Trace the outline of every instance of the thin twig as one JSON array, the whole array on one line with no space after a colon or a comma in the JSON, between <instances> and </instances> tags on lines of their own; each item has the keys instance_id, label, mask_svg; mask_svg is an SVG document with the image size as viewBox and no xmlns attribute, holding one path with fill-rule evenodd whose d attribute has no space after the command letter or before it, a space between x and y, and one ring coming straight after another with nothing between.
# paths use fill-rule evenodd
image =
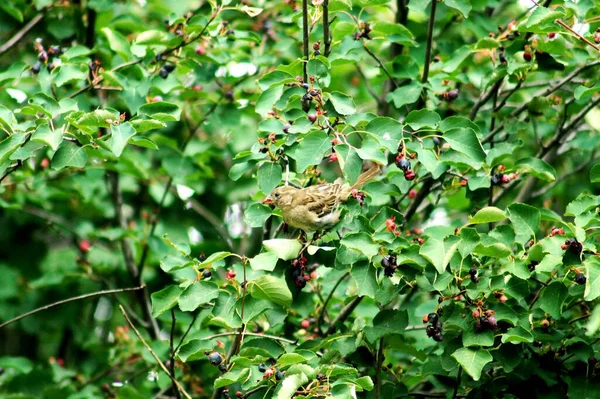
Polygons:
<instances>
[{"instance_id":1,"label":"thin twig","mask_svg":"<svg viewBox=\"0 0 600 399\"><path fill-rule=\"evenodd\" d=\"M424 179L423 185L416 195L415 197L406 211L402 223L403 227L407 225L412 218L423 201L427 197L431 191L433 187L435 180L431 177L429 177ZM439 179L442 179L443 175L441 175Z\"/></svg>"},{"instance_id":2,"label":"thin twig","mask_svg":"<svg viewBox=\"0 0 600 399\"><path fill-rule=\"evenodd\" d=\"M109 172L108 176L111 192L113 205L115 213L115 223L124 231L128 230L128 225L123 210L123 201L122 192L120 187L119 176L117 172ZM136 263L133 254L133 245L128 237L121 237L120 242L121 248L126 267L135 285L142 285L142 276ZM151 306L147 291L145 288L136 295L145 320L150 324L148 330L153 338L158 338L160 331L157 322L152 316Z\"/></svg>"},{"instance_id":3,"label":"thin twig","mask_svg":"<svg viewBox=\"0 0 600 399\"><path fill-rule=\"evenodd\" d=\"M145 286L138 286L140 287L125 288L106 290L99 291L65 299L43 306L18 316L5 322L0 325L0 329L10 324L44 310L60 305L70 302L93 297L113 294L131 291L141 290Z\"/></svg>"},{"instance_id":4,"label":"thin twig","mask_svg":"<svg viewBox=\"0 0 600 399\"><path fill-rule=\"evenodd\" d=\"M469 119L473 120L476 116L480 108L484 105L490 100L496 96L504 80L504 77L500 77L494 84L487 93L478 100L473 106L469 114Z\"/></svg>"},{"instance_id":5,"label":"thin twig","mask_svg":"<svg viewBox=\"0 0 600 399\"><path fill-rule=\"evenodd\" d=\"M459 367L457 375L456 383L454 389L452 399L456 399L458 394L458 390L461 382L462 372L462 367Z\"/></svg>"},{"instance_id":6,"label":"thin twig","mask_svg":"<svg viewBox=\"0 0 600 399\"><path fill-rule=\"evenodd\" d=\"M375 399L381 399L381 386L382 384L381 379L382 363L383 365L384 355L383 349L384 347L384 339L383 337L379 339L379 346L376 357L376 364L375 387Z\"/></svg>"},{"instance_id":7,"label":"thin twig","mask_svg":"<svg viewBox=\"0 0 600 399\"><path fill-rule=\"evenodd\" d=\"M172 318L169 344L170 348L170 363L169 363L171 375L175 377L175 359L174 340L174 336L176 321L175 309L173 307L171 310L171 320ZM181 398L180 394L174 379L172 381L172 390L174 395L179 399Z\"/></svg>"},{"instance_id":8,"label":"thin twig","mask_svg":"<svg viewBox=\"0 0 600 399\"><path fill-rule=\"evenodd\" d=\"M249 397L255 393L263 389L268 388L268 385L260 385L242 394L243 395L239 397L243 399Z\"/></svg>"},{"instance_id":9,"label":"thin twig","mask_svg":"<svg viewBox=\"0 0 600 399\"><path fill-rule=\"evenodd\" d=\"M131 320L123 307L119 306L121 312L132 329L136 335L142 343L154 358L158 364L161 368L176 386L179 391L188 399L191 399L191 397L185 390L181 385L169 371L164 364L149 345L147 343L141 335Z\"/></svg>"},{"instance_id":10,"label":"thin twig","mask_svg":"<svg viewBox=\"0 0 600 399\"><path fill-rule=\"evenodd\" d=\"M0 55L1 55L9 50L20 41L21 41L26 34L36 25L43 19L49 9L50 8L45 8L39 13L35 16L12 37L1 46L0 47Z\"/></svg>"},{"instance_id":11,"label":"thin twig","mask_svg":"<svg viewBox=\"0 0 600 399\"><path fill-rule=\"evenodd\" d=\"M398 88L398 85L392 76L383 63L379 58L373 51L369 49L364 40L363 41L363 47L368 54L377 62L380 67L388 77L395 89Z\"/></svg>"},{"instance_id":12,"label":"thin twig","mask_svg":"<svg viewBox=\"0 0 600 399\"><path fill-rule=\"evenodd\" d=\"M575 35L582 41L593 48L597 51L600 51L600 47L597 46L589 40L574 30L560 19L558 19L554 21L563 27L568 30Z\"/></svg>"},{"instance_id":13,"label":"thin twig","mask_svg":"<svg viewBox=\"0 0 600 399\"><path fill-rule=\"evenodd\" d=\"M340 312L334 321L330 325L326 332L325 331L325 336L328 336L332 334L336 331L337 325L343 323L360 303L364 298L364 296L356 298L345 306Z\"/></svg>"},{"instance_id":14,"label":"thin twig","mask_svg":"<svg viewBox=\"0 0 600 399\"><path fill-rule=\"evenodd\" d=\"M308 83L308 76L307 69L309 58L309 29L308 24L309 26L308 17L308 0L302 0L302 22L303 34L302 38L303 42L303 55L304 59L303 66L303 81Z\"/></svg>"},{"instance_id":15,"label":"thin twig","mask_svg":"<svg viewBox=\"0 0 600 399\"><path fill-rule=\"evenodd\" d=\"M524 79L520 79L513 89L507 93L500 103L500 104L494 106L493 108L493 112L496 112L503 108L506 104L508 100L516 91L520 89L524 81ZM500 94L498 90L497 95ZM495 128L493 127L490 129L492 130Z\"/></svg>"},{"instance_id":16,"label":"thin twig","mask_svg":"<svg viewBox=\"0 0 600 399\"><path fill-rule=\"evenodd\" d=\"M223 225L223 222L218 218L207 208L198 201L192 198L185 201L191 208L209 222L216 229L219 234L227 244L230 249L234 251L234 243L227 230ZM174 189L171 190L176 193Z\"/></svg>"},{"instance_id":17,"label":"thin twig","mask_svg":"<svg viewBox=\"0 0 600 399\"><path fill-rule=\"evenodd\" d=\"M350 274L351 273L347 272L341 277L338 280L332 289L323 303L321 311L318 318L317 319L317 329L320 333L321 327L325 312L326 312L328 304L338 287Z\"/></svg>"},{"instance_id":18,"label":"thin twig","mask_svg":"<svg viewBox=\"0 0 600 399\"><path fill-rule=\"evenodd\" d=\"M287 343L293 345L298 345L298 340L294 341L286 338L265 334L260 333L244 332L244 336L251 336L265 338L273 340ZM237 331L227 332L216 334L209 336L201 338L203 340L210 340L215 339L220 337L241 335L241 332Z\"/></svg>"},{"instance_id":19,"label":"thin twig","mask_svg":"<svg viewBox=\"0 0 600 399\"><path fill-rule=\"evenodd\" d=\"M324 0L322 7L323 9L323 23L324 45L324 55L326 58L330 54L331 38L330 29L329 12L328 7L329 9L329 0Z\"/></svg>"},{"instance_id":20,"label":"thin twig","mask_svg":"<svg viewBox=\"0 0 600 399\"><path fill-rule=\"evenodd\" d=\"M430 18L429 16L428 27L425 54L424 68L423 75L421 80L423 84L427 82L430 68L433 38L433 32L435 24L435 15L436 11L437 1L433 0L431 3Z\"/></svg>"},{"instance_id":21,"label":"thin twig","mask_svg":"<svg viewBox=\"0 0 600 399\"><path fill-rule=\"evenodd\" d=\"M177 352L183 343L185 339L191 330L199 314L199 312L196 312L194 315L192 320L185 332L181 338L177 346L174 350L175 354Z\"/></svg>"}]
</instances>

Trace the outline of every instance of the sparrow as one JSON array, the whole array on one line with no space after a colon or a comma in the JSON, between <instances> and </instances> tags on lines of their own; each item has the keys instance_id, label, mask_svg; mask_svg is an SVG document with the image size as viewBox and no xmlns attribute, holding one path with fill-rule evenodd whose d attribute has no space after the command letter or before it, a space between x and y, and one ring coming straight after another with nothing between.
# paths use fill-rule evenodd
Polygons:
<instances>
[{"instance_id":1,"label":"sparrow","mask_svg":"<svg viewBox=\"0 0 600 399\"><path fill-rule=\"evenodd\" d=\"M358 190L368 182L379 174L380 170L378 165L374 165L368 170L361 174L353 185L342 183L341 178L332 183L321 184L302 188L297 188L287 185L276 188L262 201L263 204L274 205L282 211L284 222L289 226L300 229L307 233L314 232L331 228L339 222L341 213L340 204L345 203L354 190Z\"/></svg>"}]
</instances>

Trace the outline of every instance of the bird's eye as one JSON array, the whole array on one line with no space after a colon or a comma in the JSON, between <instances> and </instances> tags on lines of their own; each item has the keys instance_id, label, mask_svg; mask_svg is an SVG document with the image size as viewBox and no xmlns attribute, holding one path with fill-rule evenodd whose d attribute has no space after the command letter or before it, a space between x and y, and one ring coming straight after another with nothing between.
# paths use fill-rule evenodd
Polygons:
<instances>
[{"instance_id":1,"label":"bird's eye","mask_svg":"<svg viewBox=\"0 0 600 399\"><path fill-rule=\"evenodd\" d=\"M280 194L278 193L276 193L274 194L275 198L279 198Z\"/></svg>"}]
</instances>

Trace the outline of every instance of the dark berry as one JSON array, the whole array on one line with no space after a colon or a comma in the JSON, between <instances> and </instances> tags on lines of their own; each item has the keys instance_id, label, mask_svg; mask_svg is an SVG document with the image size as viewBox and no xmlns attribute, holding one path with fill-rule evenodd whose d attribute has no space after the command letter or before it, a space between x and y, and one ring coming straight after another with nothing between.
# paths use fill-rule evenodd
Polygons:
<instances>
[{"instance_id":1,"label":"dark berry","mask_svg":"<svg viewBox=\"0 0 600 399\"><path fill-rule=\"evenodd\" d=\"M443 329L443 324L439 321L434 322L436 323L432 323L433 327L438 331L442 331Z\"/></svg>"},{"instance_id":2,"label":"dark berry","mask_svg":"<svg viewBox=\"0 0 600 399\"><path fill-rule=\"evenodd\" d=\"M289 124L285 124L282 129L284 133L288 133L290 128L291 128L291 125Z\"/></svg>"},{"instance_id":3,"label":"dark berry","mask_svg":"<svg viewBox=\"0 0 600 399\"><path fill-rule=\"evenodd\" d=\"M577 273L575 276L575 282L580 285L584 285L586 282L586 276L582 273Z\"/></svg>"},{"instance_id":4,"label":"dark berry","mask_svg":"<svg viewBox=\"0 0 600 399\"><path fill-rule=\"evenodd\" d=\"M163 77L161 78L165 79L169 76L169 72L164 68L162 68L159 72L160 77Z\"/></svg>"},{"instance_id":5,"label":"dark berry","mask_svg":"<svg viewBox=\"0 0 600 399\"><path fill-rule=\"evenodd\" d=\"M205 270L203 273L203 278L205 278L206 279L211 277L212 276L212 272L209 270Z\"/></svg>"},{"instance_id":6,"label":"dark berry","mask_svg":"<svg viewBox=\"0 0 600 399\"><path fill-rule=\"evenodd\" d=\"M438 314L436 313L429 313L427 317L428 317L428 322L432 324L433 326L439 319Z\"/></svg>"},{"instance_id":7,"label":"dark berry","mask_svg":"<svg viewBox=\"0 0 600 399\"><path fill-rule=\"evenodd\" d=\"M447 101L452 101L456 100L459 96L459 91L455 89L454 89L445 93L446 95L444 96Z\"/></svg>"},{"instance_id":8,"label":"dark berry","mask_svg":"<svg viewBox=\"0 0 600 399\"><path fill-rule=\"evenodd\" d=\"M531 261L528 265L528 269L531 271L535 270L535 267L540 263L537 261Z\"/></svg>"},{"instance_id":9,"label":"dark berry","mask_svg":"<svg viewBox=\"0 0 600 399\"><path fill-rule=\"evenodd\" d=\"M278 370L275 375L276 379L276 380L280 380L283 379L284 375L280 370Z\"/></svg>"},{"instance_id":10,"label":"dark berry","mask_svg":"<svg viewBox=\"0 0 600 399\"><path fill-rule=\"evenodd\" d=\"M173 72L174 71L176 66L172 64L165 64L163 67L163 69L169 73Z\"/></svg>"},{"instance_id":11,"label":"dark berry","mask_svg":"<svg viewBox=\"0 0 600 399\"><path fill-rule=\"evenodd\" d=\"M474 276L477 275L477 269L474 267L472 267L469 271L470 276Z\"/></svg>"},{"instance_id":12,"label":"dark berry","mask_svg":"<svg viewBox=\"0 0 600 399\"><path fill-rule=\"evenodd\" d=\"M443 337L441 333L440 332L436 333L433 337L433 340L437 342L439 342L443 341Z\"/></svg>"},{"instance_id":13,"label":"dark berry","mask_svg":"<svg viewBox=\"0 0 600 399\"><path fill-rule=\"evenodd\" d=\"M301 289L305 287L306 285L306 281L302 276L298 276L297 278L296 276L294 283L295 281L296 286L300 288Z\"/></svg>"},{"instance_id":14,"label":"dark berry","mask_svg":"<svg viewBox=\"0 0 600 399\"><path fill-rule=\"evenodd\" d=\"M580 244L577 240L573 240L575 241L571 244L569 250L570 248L571 252L578 256L580 256L583 249L581 242Z\"/></svg>"},{"instance_id":15,"label":"dark berry","mask_svg":"<svg viewBox=\"0 0 600 399\"><path fill-rule=\"evenodd\" d=\"M404 158L398 159L397 158L396 165L396 166L406 172L406 171L411 169L411 164L409 160L403 157Z\"/></svg>"},{"instance_id":16,"label":"dark berry","mask_svg":"<svg viewBox=\"0 0 600 399\"><path fill-rule=\"evenodd\" d=\"M437 331L434 326L429 325L429 326L426 327L426 333L428 337L431 337L436 334Z\"/></svg>"},{"instance_id":17,"label":"dark berry","mask_svg":"<svg viewBox=\"0 0 600 399\"><path fill-rule=\"evenodd\" d=\"M314 114L308 114L307 117L310 122L313 123L317 120L317 116Z\"/></svg>"},{"instance_id":18,"label":"dark berry","mask_svg":"<svg viewBox=\"0 0 600 399\"><path fill-rule=\"evenodd\" d=\"M532 53L528 52L524 52L523 57L523 59L527 62L531 62L533 58L533 57Z\"/></svg>"},{"instance_id":19,"label":"dark berry","mask_svg":"<svg viewBox=\"0 0 600 399\"><path fill-rule=\"evenodd\" d=\"M392 277L394 275L397 268L396 265L395 265L388 267L384 268L384 275L388 277Z\"/></svg>"},{"instance_id":20,"label":"dark berry","mask_svg":"<svg viewBox=\"0 0 600 399\"><path fill-rule=\"evenodd\" d=\"M438 316L442 316L443 314L443 308L441 307L439 307L436 312Z\"/></svg>"},{"instance_id":21,"label":"dark berry","mask_svg":"<svg viewBox=\"0 0 600 399\"><path fill-rule=\"evenodd\" d=\"M223 361L222 356L217 352L213 352L208 355L208 356L210 363L215 366L220 365Z\"/></svg>"},{"instance_id":22,"label":"dark berry","mask_svg":"<svg viewBox=\"0 0 600 399\"><path fill-rule=\"evenodd\" d=\"M436 63L440 62L440 57L438 56L434 56L433 58L433 62Z\"/></svg>"},{"instance_id":23,"label":"dark berry","mask_svg":"<svg viewBox=\"0 0 600 399\"><path fill-rule=\"evenodd\" d=\"M262 364L259 364L258 368L259 372L263 373L265 372L267 368L266 365L261 363Z\"/></svg>"},{"instance_id":24,"label":"dark berry","mask_svg":"<svg viewBox=\"0 0 600 399\"><path fill-rule=\"evenodd\" d=\"M433 137L432 140L434 144L434 145L438 146L440 143L440 141L438 137Z\"/></svg>"},{"instance_id":25,"label":"dark berry","mask_svg":"<svg viewBox=\"0 0 600 399\"><path fill-rule=\"evenodd\" d=\"M218 367L219 371L221 371L223 373L227 372L227 366L224 364L220 364Z\"/></svg>"},{"instance_id":26,"label":"dark berry","mask_svg":"<svg viewBox=\"0 0 600 399\"><path fill-rule=\"evenodd\" d=\"M322 373L318 373L316 377L319 380L323 380L327 377Z\"/></svg>"},{"instance_id":27,"label":"dark berry","mask_svg":"<svg viewBox=\"0 0 600 399\"><path fill-rule=\"evenodd\" d=\"M392 255L387 255L385 256L384 256L381 262L381 264L384 268L388 268L396 265L396 257Z\"/></svg>"},{"instance_id":28,"label":"dark berry","mask_svg":"<svg viewBox=\"0 0 600 399\"><path fill-rule=\"evenodd\" d=\"M40 72L42 67L40 63L39 62L37 63L31 67L31 69L32 73L37 74Z\"/></svg>"},{"instance_id":29,"label":"dark berry","mask_svg":"<svg viewBox=\"0 0 600 399\"><path fill-rule=\"evenodd\" d=\"M477 284L479 282L479 278L476 276L471 276L471 282L475 284Z\"/></svg>"},{"instance_id":30,"label":"dark berry","mask_svg":"<svg viewBox=\"0 0 600 399\"><path fill-rule=\"evenodd\" d=\"M499 173L495 173L491 178L491 184L494 185L498 185L502 184L502 180L503 174Z\"/></svg>"},{"instance_id":31,"label":"dark berry","mask_svg":"<svg viewBox=\"0 0 600 399\"><path fill-rule=\"evenodd\" d=\"M315 55L313 56L317 56L321 54L319 50L315 50L313 54Z\"/></svg>"},{"instance_id":32,"label":"dark berry","mask_svg":"<svg viewBox=\"0 0 600 399\"><path fill-rule=\"evenodd\" d=\"M308 102L312 101L312 96L310 94L306 93L302 96L302 101L304 102Z\"/></svg>"}]
</instances>

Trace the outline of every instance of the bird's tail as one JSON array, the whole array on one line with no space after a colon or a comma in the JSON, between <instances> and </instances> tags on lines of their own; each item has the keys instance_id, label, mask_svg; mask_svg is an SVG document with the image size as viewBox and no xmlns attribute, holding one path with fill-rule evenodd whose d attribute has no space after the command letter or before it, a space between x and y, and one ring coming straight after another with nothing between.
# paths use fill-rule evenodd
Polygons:
<instances>
[{"instance_id":1,"label":"bird's tail","mask_svg":"<svg viewBox=\"0 0 600 399\"><path fill-rule=\"evenodd\" d=\"M380 172L380 168L378 164L373 163L373 165L366 171L359 175L358 179L357 180L351 188L354 189L359 189L371 180L377 176Z\"/></svg>"}]
</instances>

